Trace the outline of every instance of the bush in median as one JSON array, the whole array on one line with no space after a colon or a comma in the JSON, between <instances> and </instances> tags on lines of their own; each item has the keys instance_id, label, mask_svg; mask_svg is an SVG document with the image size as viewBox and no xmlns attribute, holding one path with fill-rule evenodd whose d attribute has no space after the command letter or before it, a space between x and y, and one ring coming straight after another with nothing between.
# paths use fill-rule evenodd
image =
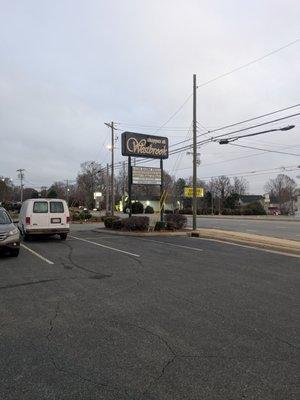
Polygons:
<instances>
[{"instance_id":1,"label":"bush in median","mask_svg":"<svg viewBox=\"0 0 300 400\"><path fill-rule=\"evenodd\" d=\"M155 226L154 230L156 231L160 231L166 229L166 223L162 221L157 221L155 225Z\"/></svg>"},{"instance_id":2,"label":"bush in median","mask_svg":"<svg viewBox=\"0 0 300 400\"><path fill-rule=\"evenodd\" d=\"M165 216L166 226L167 224L167 229L175 230L184 228L186 226L187 222L187 218L185 215L179 214L169 214Z\"/></svg>"},{"instance_id":3,"label":"bush in median","mask_svg":"<svg viewBox=\"0 0 300 400\"><path fill-rule=\"evenodd\" d=\"M113 219L112 225L112 229L119 230L123 229L125 220L123 219L115 219L114 221Z\"/></svg>"},{"instance_id":4,"label":"bush in median","mask_svg":"<svg viewBox=\"0 0 300 400\"><path fill-rule=\"evenodd\" d=\"M149 206L146 206L144 213L147 214L153 214L154 212L154 211L153 207L152 207L148 205Z\"/></svg>"},{"instance_id":5,"label":"bush in median","mask_svg":"<svg viewBox=\"0 0 300 400\"><path fill-rule=\"evenodd\" d=\"M103 221L106 228L111 229L113 228L113 222L120 219L119 217L115 216L110 216L103 218Z\"/></svg>"},{"instance_id":6,"label":"bush in median","mask_svg":"<svg viewBox=\"0 0 300 400\"><path fill-rule=\"evenodd\" d=\"M128 230L129 231L143 231L148 230L149 226L149 217L132 216L124 220L124 229Z\"/></svg>"}]
</instances>

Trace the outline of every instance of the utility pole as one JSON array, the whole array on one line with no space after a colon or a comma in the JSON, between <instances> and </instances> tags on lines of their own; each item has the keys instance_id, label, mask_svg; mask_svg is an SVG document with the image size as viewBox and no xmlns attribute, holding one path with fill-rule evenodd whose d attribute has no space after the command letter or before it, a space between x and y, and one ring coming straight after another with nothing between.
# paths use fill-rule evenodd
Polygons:
<instances>
[{"instance_id":1,"label":"utility pole","mask_svg":"<svg viewBox=\"0 0 300 400\"><path fill-rule=\"evenodd\" d=\"M110 214L109 213L109 165L107 162L106 171L106 215Z\"/></svg>"},{"instance_id":2,"label":"utility pole","mask_svg":"<svg viewBox=\"0 0 300 400\"><path fill-rule=\"evenodd\" d=\"M114 126L114 122L109 123L105 123L105 125L111 128L111 214L113 217L114 213L114 205L115 201L114 190L114 142L115 144L114 133L115 128Z\"/></svg>"},{"instance_id":3,"label":"utility pole","mask_svg":"<svg viewBox=\"0 0 300 400\"><path fill-rule=\"evenodd\" d=\"M67 178L66 183L66 188L67 194L66 192L67 196L67 203L69 207L69 194L70 190L69 185L69 181Z\"/></svg>"},{"instance_id":4,"label":"utility pole","mask_svg":"<svg viewBox=\"0 0 300 400\"><path fill-rule=\"evenodd\" d=\"M18 169L17 172L19 172L18 177L20 180L20 200L22 204L23 201L23 185L24 173L25 169Z\"/></svg>"},{"instance_id":5,"label":"utility pole","mask_svg":"<svg viewBox=\"0 0 300 400\"><path fill-rule=\"evenodd\" d=\"M197 183L197 134L196 113L196 92L197 88L196 83L196 76L194 73L193 78L193 202L192 200L193 208L193 230L197 230L197 199L196 195Z\"/></svg>"}]
</instances>

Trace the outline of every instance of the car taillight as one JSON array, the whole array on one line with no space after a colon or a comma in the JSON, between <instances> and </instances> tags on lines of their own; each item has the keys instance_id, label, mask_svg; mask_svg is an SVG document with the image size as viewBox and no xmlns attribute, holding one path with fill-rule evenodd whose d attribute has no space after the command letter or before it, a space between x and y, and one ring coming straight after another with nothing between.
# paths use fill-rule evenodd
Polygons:
<instances>
[{"instance_id":1,"label":"car taillight","mask_svg":"<svg viewBox=\"0 0 300 400\"><path fill-rule=\"evenodd\" d=\"M30 225L30 217L26 217L26 224Z\"/></svg>"},{"instance_id":2,"label":"car taillight","mask_svg":"<svg viewBox=\"0 0 300 400\"><path fill-rule=\"evenodd\" d=\"M66 221L66 223L69 223L70 222L70 218L71 217L67 216Z\"/></svg>"}]
</instances>

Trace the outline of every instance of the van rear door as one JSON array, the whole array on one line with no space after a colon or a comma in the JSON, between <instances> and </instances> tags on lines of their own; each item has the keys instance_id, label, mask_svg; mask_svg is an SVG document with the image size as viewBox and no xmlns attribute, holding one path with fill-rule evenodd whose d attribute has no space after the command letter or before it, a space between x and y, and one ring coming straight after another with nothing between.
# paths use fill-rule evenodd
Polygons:
<instances>
[{"instance_id":1,"label":"van rear door","mask_svg":"<svg viewBox=\"0 0 300 400\"><path fill-rule=\"evenodd\" d=\"M29 215L27 215L27 211L25 217L30 217L30 225L32 228L41 229L47 229L49 224L48 220L49 206L48 201L42 200L37 200L33 202L32 209L32 213Z\"/></svg>"},{"instance_id":2,"label":"van rear door","mask_svg":"<svg viewBox=\"0 0 300 400\"><path fill-rule=\"evenodd\" d=\"M50 215L49 226L53 228L58 227L65 228L67 223L66 216L66 212L64 202L59 200L51 200L49 201L50 209Z\"/></svg>"}]
</instances>

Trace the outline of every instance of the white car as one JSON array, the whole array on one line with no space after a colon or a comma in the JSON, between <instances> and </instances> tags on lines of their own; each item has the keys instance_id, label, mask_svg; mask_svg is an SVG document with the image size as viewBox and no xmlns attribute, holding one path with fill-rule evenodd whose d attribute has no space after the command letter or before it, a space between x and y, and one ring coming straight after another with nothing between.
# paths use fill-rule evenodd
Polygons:
<instances>
[{"instance_id":1,"label":"white car","mask_svg":"<svg viewBox=\"0 0 300 400\"><path fill-rule=\"evenodd\" d=\"M58 234L62 240L66 239L70 229L70 213L66 201L61 199L30 199L23 202L20 212L19 218L18 227L24 240L28 240L32 235L53 235Z\"/></svg>"}]
</instances>

